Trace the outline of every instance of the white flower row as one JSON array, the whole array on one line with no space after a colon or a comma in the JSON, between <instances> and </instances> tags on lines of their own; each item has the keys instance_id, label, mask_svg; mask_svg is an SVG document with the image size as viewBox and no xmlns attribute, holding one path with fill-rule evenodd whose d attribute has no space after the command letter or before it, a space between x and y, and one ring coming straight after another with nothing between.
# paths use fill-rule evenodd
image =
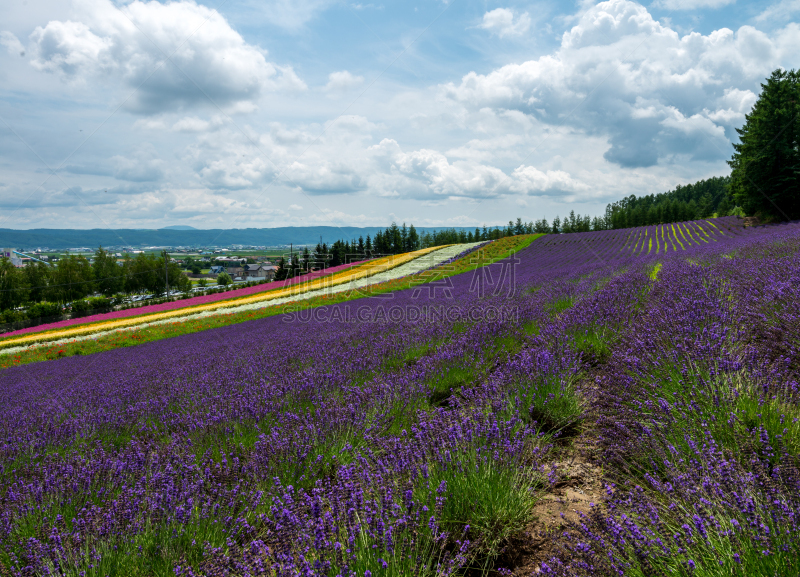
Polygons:
<instances>
[{"instance_id":1,"label":"white flower row","mask_svg":"<svg viewBox=\"0 0 800 577\"><path fill-rule=\"evenodd\" d=\"M355 290L383 282L394 280L420 272L436 266L480 243L454 245L429 253L402 265L371 276L362 278L335 286L280 298L264 302L259 302L199 313L193 317L198 318L211 316L218 314L260 309L279 304L304 300L320 296L326 296L337 293Z\"/></svg>"}]
</instances>

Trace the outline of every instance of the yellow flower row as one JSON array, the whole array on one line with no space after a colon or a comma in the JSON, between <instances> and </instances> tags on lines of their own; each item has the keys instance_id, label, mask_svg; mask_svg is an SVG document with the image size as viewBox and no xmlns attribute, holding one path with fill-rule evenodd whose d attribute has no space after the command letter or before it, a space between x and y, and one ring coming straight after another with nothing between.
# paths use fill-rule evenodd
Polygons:
<instances>
[{"instance_id":1,"label":"yellow flower row","mask_svg":"<svg viewBox=\"0 0 800 577\"><path fill-rule=\"evenodd\" d=\"M79 336L121 328L210 311L297 295L310 291L336 286L387 271L434 251L445 247L437 246L403 254L384 257L342 272L315 279L307 283L302 283L286 288L237 299L212 303L131 318L114 320L45 333L31 334L6 340L0 342L0 349L4 348Z\"/></svg>"}]
</instances>

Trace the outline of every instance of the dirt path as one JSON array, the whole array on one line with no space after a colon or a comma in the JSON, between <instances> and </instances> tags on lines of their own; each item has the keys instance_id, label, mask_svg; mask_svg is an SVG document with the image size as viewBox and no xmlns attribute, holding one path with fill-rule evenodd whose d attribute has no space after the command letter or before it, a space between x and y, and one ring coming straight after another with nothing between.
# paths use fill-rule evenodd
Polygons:
<instances>
[{"instance_id":1,"label":"dirt path","mask_svg":"<svg viewBox=\"0 0 800 577\"><path fill-rule=\"evenodd\" d=\"M528 576L539 573L541 564L554 556L557 551L557 543L569 522L576 522L580 520L579 513L588 514L591 506L602 502L604 491L602 481L602 470L596 463L596 453L595 442L589 430L574 440L570 446L564 448L564 454L551 464L555 469L556 481L549 492L537 505L535 509L536 521L508 549L503 560L514 576Z\"/></svg>"}]
</instances>

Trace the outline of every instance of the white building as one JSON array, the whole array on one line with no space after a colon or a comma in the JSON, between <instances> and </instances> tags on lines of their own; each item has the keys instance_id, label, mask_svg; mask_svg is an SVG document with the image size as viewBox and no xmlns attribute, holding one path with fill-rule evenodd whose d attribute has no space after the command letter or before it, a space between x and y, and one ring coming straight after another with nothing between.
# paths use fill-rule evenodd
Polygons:
<instances>
[{"instance_id":1,"label":"white building","mask_svg":"<svg viewBox=\"0 0 800 577\"><path fill-rule=\"evenodd\" d=\"M0 257L4 257L9 258L14 266L19 268L23 266L23 262L19 256L15 253L14 249L8 248L3 248Z\"/></svg>"}]
</instances>

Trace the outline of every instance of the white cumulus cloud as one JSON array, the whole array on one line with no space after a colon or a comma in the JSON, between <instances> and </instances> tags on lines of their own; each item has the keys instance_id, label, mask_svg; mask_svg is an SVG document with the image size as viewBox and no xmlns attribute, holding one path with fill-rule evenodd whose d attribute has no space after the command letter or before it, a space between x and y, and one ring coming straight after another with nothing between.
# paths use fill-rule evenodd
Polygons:
<instances>
[{"instance_id":1,"label":"white cumulus cloud","mask_svg":"<svg viewBox=\"0 0 800 577\"><path fill-rule=\"evenodd\" d=\"M114 83L119 79L136 92L126 105L134 111L149 114L213 102L220 106L236 109L252 109L263 92L281 89L303 90L305 86L290 67L283 67L267 61L265 51L246 42L217 11L187 0L163 4L154 0L147 2L137 0L119 7L108 0L77 0L74 20L54 21L36 28L30 37L34 49L33 66L42 71L56 74L73 83L102 78Z\"/></svg>"},{"instance_id":2,"label":"white cumulus cloud","mask_svg":"<svg viewBox=\"0 0 800 577\"><path fill-rule=\"evenodd\" d=\"M609 0L585 10L577 24L563 34L560 48L551 54L519 64L509 64L487 74L467 73L458 84L450 83L440 87L442 95L471 109L518 110L543 123L570 126L587 135L604 135L610 144L604 158L623 167L642 167L686 160L718 160L730 155L730 119L751 104L759 83L788 56L793 42L789 33L772 38L748 25L735 32L724 28L705 35L693 32L684 36L654 20L645 7L628 0Z\"/></svg>"},{"instance_id":3,"label":"white cumulus cloud","mask_svg":"<svg viewBox=\"0 0 800 577\"><path fill-rule=\"evenodd\" d=\"M343 92L358 87L363 83L364 79L363 77L354 75L346 70L329 73L328 81L324 88L325 92Z\"/></svg>"},{"instance_id":4,"label":"white cumulus cloud","mask_svg":"<svg viewBox=\"0 0 800 577\"><path fill-rule=\"evenodd\" d=\"M25 56L25 48L15 34L8 31L0 31L0 44L6 48L9 54L16 56Z\"/></svg>"},{"instance_id":5,"label":"white cumulus cloud","mask_svg":"<svg viewBox=\"0 0 800 577\"><path fill-rule=\"evenodd\" d=\"M525 34L530 29L531 23L531 19L527 11L515 18L514 12L507 8L497 8L484 14L481 24L477 27L488 31L500 37L511 36L519 36Z\"/></svg>"},{"instance_id":6,"label":"white cumulus cloud","mask_svg":"<svg viewBox=\"0 0 800 577\"><path fill-rule=\"evenodd\" d=\"M561 170L542 171L532 166L521 165L509 175L497 167L470 160L451 160L444 153L424 148L405 153L394 139L385 139L369 149L382 173L377 179L385 192L404 193L404 195L431 199L440 198L496 198L511 194L540 195L558 195L585 191L589 188L566 172Z\"/></svg>"}]
</instances>

